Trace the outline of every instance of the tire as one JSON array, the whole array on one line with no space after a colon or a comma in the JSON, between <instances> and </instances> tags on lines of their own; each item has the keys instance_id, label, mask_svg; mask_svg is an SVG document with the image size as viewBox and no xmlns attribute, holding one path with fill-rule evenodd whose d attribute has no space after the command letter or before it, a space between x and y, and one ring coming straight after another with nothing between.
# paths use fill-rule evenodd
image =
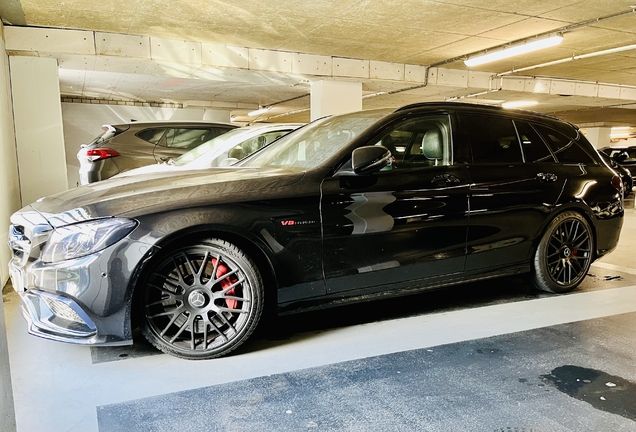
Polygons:
<instances>
[{"instance_id":1,"label":"tire","mask_svg":"<svg viewBox=\"0 0 636 432\"><path fill-rule=\"evenodd\" d=\"M589 223L581 214L573 211L567 211L553 218L545 231L534 253L530 281L533 286L540 290L555 293L566 293L576 288L586 276L593 258L594 244L593 235Z\"/></svg>"},{"instance_id":2,"label":"tire","mask_svg":"<svg viewBox=\"0 0 636 432\"><path fill-rule=\"evenodd\" d=\"M225 355L238 347L247 340L257 326L262 313L264 301L264 289L261 276L254 262L236 246L219 239L208 239L199 243L179 248L168 252L152 263L141 286L140 301L143 334L150 343L165 353L185 359L209 359Z\"/></svg>"}]
</instances>

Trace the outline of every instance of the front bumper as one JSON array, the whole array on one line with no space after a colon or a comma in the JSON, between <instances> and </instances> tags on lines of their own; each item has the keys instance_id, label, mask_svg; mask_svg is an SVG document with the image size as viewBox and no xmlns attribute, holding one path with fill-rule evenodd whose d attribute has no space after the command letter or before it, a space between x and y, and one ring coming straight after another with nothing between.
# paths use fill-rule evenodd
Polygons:
<instances>
[{"instance_id":1,"label":"front bumper","mask_svg":"<svg viewBox=\"0 0 636 432\"><path fill-rule=\"evenodd\" d=\"M92 344L99 343L95 324L75 302L67 298L37 290L19 292L21 299L21 312L28 324L28 332L33 335L53 340L67 342L71 341L81 344Z\"/></svg>"},{"instance_id":2,"label":"front bumper","mask_svg":"<svg viewBox=\"0 0 636 432\"><path fill-rule=\"evenodd\" d=\"M35 229L46 225L33 226L34 215L28 220L17 214L13 216L9 242L13 255L9 265L9 271L13 286L21 298L21 311L28 324L28 333L47 339L83 345L126 345L132 343L131 313L132 299L131 279L144 257L148 256L153 246L126 238L111 246L96 253L80 258L54 263L46 263L40 260L40 254L52 230Z\"/></svg>"}]
</instances>

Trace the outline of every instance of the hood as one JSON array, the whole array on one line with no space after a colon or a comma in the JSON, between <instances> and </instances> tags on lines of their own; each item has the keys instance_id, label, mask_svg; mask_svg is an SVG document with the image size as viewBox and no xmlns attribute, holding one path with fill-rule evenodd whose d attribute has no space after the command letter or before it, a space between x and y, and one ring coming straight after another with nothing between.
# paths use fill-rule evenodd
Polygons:
<instances>
[{"instance_id":1,"label":"hood","mask_svg":"<svg viewBox=\"0 0 636 432\"><path fill-rule=\"evenodd\" d=\"M158 163L135 168L130 170L124 171L110 178L118 178L127 177L135 175L167 172L177 170L179 167L165 163Z\"/></svg>"},{"instance_id":2,"label":"hood","mask_svg":"<svg viewBox=\"0 0 636 432\"><path fill-rule=\"evenodd\" d=\"M254 200L254 198L263 199L270 195L278 194L278 189L297 182L304 176L304 172L276 169L248 168L221 168L213 169L142 174L134 176L111 179L90 184L37 200L29 206L46 218L53 228L85 220L104 217L121 216L134 217L155 212L206 205ZM25 208L21 212L29 211Z\"/></svg>"}]
</instances>

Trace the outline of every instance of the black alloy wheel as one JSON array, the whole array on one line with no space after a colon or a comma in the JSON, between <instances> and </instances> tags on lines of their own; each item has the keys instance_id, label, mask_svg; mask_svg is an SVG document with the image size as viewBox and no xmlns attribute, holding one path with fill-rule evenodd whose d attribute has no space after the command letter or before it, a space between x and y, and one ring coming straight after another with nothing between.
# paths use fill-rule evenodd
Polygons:
<instances>
[{"instance_id":1,"label":"black alloy wheel","mask_svg":"<svg viewBox=\"0 0 636 432\"><path fill-rule=\"evenodd\" d=\"M143 320L142 329L144 336L156 347L165 353L188 359L208 359L225 355L242 344L256 328L263 310L264 294L262 279L256 266L250 258L234 245L219 239L211 239L172 251L163 256L153 265L143 286L141 295Z\"/></svg>"},{"instance_id":2,"label":"black alloy wheel","mask_svg":"<svg viewBox=\"0 0 636 432\"><path fill-rule=\"evenodd\" d=\"M579 285L587 274L593 258L594 242L590 225L582 215L573 211L567 211L553 219L546 230L535 252L533 264L533 271L531 281L534 286L541 290L556 293L563 293L571 291Z\"/></svg>"}]
</instances>

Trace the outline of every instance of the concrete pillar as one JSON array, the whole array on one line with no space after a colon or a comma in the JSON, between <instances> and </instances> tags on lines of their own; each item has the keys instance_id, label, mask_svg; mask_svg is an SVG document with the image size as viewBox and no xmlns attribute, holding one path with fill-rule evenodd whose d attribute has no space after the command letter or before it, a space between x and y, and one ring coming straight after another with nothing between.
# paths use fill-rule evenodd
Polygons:
<instances>
[{"instance_id":1,"label":"concrete pillar","mask_svg":"<svg viewBox=\"0 0 636 432\"><path fill-rule=\"evenodd\" d=\"M590 128L586 128L585 136L597 149L609 146L610 144L610 139L611 127L594 127Z\"/></svg>"},{"instance_id":2,"label":"concrete pillar","mask_svg":"<svg viewBox=\"0 0 636 432\"><path fill-rule=\"evenodd\" d=\"M20 179L20 190L23 205L27 205L41 197L51 195L67 189L67 177L59 84L57 59L40 57L19 56L9 57L16 141Z\"/></svg>"},{"instance_id":3,"label":"concrete pillar","mask_svg":"<svg viewBox=\"0 0 636 432\"><path fill-rule=\"evenodd\" d=\"M340 114L362 110L362 84L358 82L347 82L329 81L325 80L315 82L311 84L310 95L310 117L311 121L327 115L331 115Z\"/></svg>"},{"instance_id":4,"label":"concrete pillar","mask_svg":"<svg viewBox=\"0 0 636 432\"><path fill-rule=\"evenodd\" d=\"M20 207L19 184L15 146L14 125L12 112L9 77L8 59L5 48L2 22L0 20L0 186L0 239L0 292L9 278L7 265L10 259L10 250L6 248L10 215ZM16 432L16 424L7 340L3 301L0 299L0 431Z\"/></svg>"}]
</instances>

